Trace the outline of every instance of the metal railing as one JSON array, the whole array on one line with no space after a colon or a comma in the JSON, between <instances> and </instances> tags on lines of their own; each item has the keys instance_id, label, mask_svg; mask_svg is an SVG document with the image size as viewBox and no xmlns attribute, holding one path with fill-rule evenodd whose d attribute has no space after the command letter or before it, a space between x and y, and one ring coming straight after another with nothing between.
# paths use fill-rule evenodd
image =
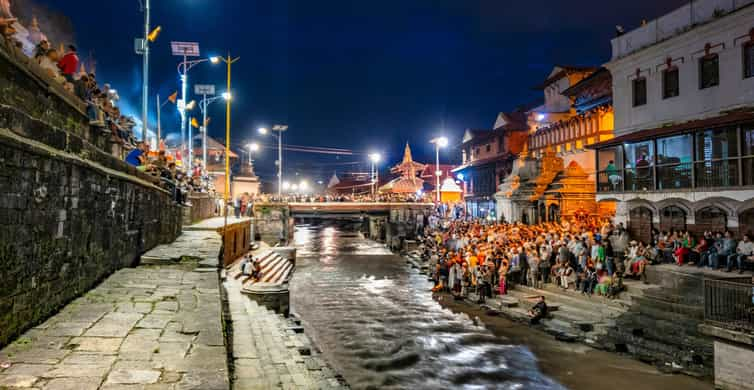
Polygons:
<instances>
[{"instance_id":1,"label":"metal railing","mask_svg":"<svg viewBox=\"0 0 754 390\"><path fill-rule=\"evenodd\" d=\"M752 294L754 286L751 281L751 276L725 279L704 279L704 316L705 322L729 329L754 331L754 298Z\"/></svg>"},{"instance_id":2,"label":"metal railing","mask_svg":"<svg viewBox=\"0 0 754 390\"><path fill-rule=\"evenodd\" d=\"M637 168L629 168L625 169L624 185L625 191L646 191L654 189L654 172L653 167L646 165L648 166Z\"/></svg>"},{"instance_id":3,"label":"metal railing","mask_svg":"<svg viewBox=\"0 0 754 390\"><path fill-rule=\"evenodd\" d=\"M679 163L663 164L657 166L657 186L659 190L691 188L692 186L692 175L691 171L692 167L692 163Z\"/></svg>"},{"instance_id":4,"label":"metal railing","mask_svg":"<svg viewBox=\"0 0 754 390\"><path fill-rule=\"evenodd\" d=\"M695 179L696 187L716 187L737 186L739 178L738 159L725 159L723 160L708 160L695 163Z\"/></svg>"}]
</instances>

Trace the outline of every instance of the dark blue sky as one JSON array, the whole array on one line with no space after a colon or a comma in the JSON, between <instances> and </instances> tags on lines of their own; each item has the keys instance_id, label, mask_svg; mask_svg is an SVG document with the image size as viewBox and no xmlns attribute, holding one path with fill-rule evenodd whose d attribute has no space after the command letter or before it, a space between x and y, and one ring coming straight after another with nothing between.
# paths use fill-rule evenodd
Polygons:
<instances>
[{"instance_id":1,"label":"dark blue sky","mask_svg":"<svg viewBox=\"0 0 754 390\"><path fill-rule=\"evenodd\" d=\"M389 162L400 158L406 140L412 144L417 160L432 160L433 150L427 139L442 133L457 143L465 128L491 128L498 111L509 110L542 97L531 88L543 80L554 64L598 65L608 60L615 23L632 29L643 19L652 19L686 2L681 0L582 1L424 0L391 0L369 1L347 0L152 0L152 24L163 26L163 32L153 46L150 104L156 91L166 96L178 88L177 58L170 56L170 40L199 41L203 55L224 54L228 49L241 59L234 67L233 143L241 144L254 137L257 126L284 123L291 125L285 143L352 149L356 151L376 150L390 155ZM98 79L111 82L136 115L140 109L141 58L133 53L133 38L141 34L142 20L138 0L35 0L71 18L82 57L91 51L97 61ZM337 163L367 159L363 156L334 157L286 152L286 166L316 180L314 171L330 176ZM192 70L189 81L225 85L224 67L203 64ZM224 136L224 108L218 103L211 111L210 136ZM258 170L268 178L274 173L274 150L263 150L257 158ZM163 114L163 127L177 131L178 115L169 107ZM458 159L457 153L447 152L446 156ZM32 0L14 0L21 5Z\"/></svg>"}]
</instances>

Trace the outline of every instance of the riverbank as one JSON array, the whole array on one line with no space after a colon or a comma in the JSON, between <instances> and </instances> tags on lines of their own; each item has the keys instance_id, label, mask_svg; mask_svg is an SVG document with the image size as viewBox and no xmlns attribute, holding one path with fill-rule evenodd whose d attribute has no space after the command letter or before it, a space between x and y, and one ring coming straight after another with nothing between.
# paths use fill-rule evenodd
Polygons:
<instances>
[{"instance_id":1,"label":"riverbank","mask_svg":"<svg viewBox=\"0 0 754 390\"><path fill-rule=\"evenodd\" d=\"M690 390L713 389L713 384L683 375L662 373L654 367L621 355L595 349L582 344L557 341L547 333L511 320L503 316L493 316L478 305L464 301L456 301L451 294L434 294L435 299L444 307L457 313L463 313L472 318L476 319L496 336L503 338L514 344L526 345L536 356L542 372L569 388L583 390L602 390L606 388L625 389L635 387L640 383L643 390L676 388Z\"/></svg>"}]
</instances>

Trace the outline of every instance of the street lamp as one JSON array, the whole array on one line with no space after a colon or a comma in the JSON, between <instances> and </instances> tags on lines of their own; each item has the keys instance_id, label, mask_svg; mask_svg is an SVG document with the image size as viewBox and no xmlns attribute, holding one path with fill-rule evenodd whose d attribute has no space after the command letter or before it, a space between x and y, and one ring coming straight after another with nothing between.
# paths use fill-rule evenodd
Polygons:
<instances>
[{"instance_id":1,"label":"street lamp","mask_svg":"<svg viewBox=\"0 0 754 390\"><path fill-rule=\"evenodd\" d=\"M207 116L208 106L212 103L221 99L228 100L226 96L230 96L225 92L219 96L212 96L208 97L207 95L215 95L215 89L214 85L195 85L195 93L200 94L203 96L200 102L200 109L203 115L202 124L202 167L206 172L207 166L207 139L208 135L207 122Z\"/></svg>"},{"instance_id":2,"label":"street lamp","mask_svg":"<svg viewBox=\"0 0 754 390\"><path fill-rule=\"evenodd\" d=\"M381 155L378 153L371 153L369 156L371 163L371 170L372 182L371 189L373 199L375 202L377 201L376 196L376 187L378 184L378 169L377 165L381 159Z\"/></svg>"},{"instance_id":3,"label":"street lamp","mask_svg":"<svg viewBox=\"0 0 754 390\"><path fill-rule=\"evenodd\" d=\"M441 201L440 188L440 178L442 174L439 164L439 152L440 148L447 147L449 142L447 137L442 136L433 139L429 142L435 144L436 156L436 169L435 173L436 177L436 201L438 205Z\"/></svg>"},{"instance_id":4,"label":"street lamp","mask_svg":"<svg viewBox=\"0 0 754 390\"><path fill-rule=\"evenodd\" d=\"M256 143L253 142L246 145L249 152L249 166L253 165L252 164L252 153L258 151L259 149L259 145Z\"/></svg>"},{"instance_id":5,"label":"street lamp","mask_svg":"<svg viewBox=\"0 0 754 390\"><path fill-rule=\"evenodd\" d=\"M282 158L283 160L282 151L282 136L284 131L287 131L288 127L287 125L282 125L276 124L271 129L273 133L270 133L269 129L263 127L258 129L258 132L263 135L265 135L269 133L273 136L277 137L278 141L278 159L277 163L278 167L278 197L281 197L282 192L283 188L283 176L282 172L283 166ZM278 135L273 134L277 131Z\"/></svg>"},{"instance_id":6,"label":"street lamp","mask_svg":"<svg viewBox=\"0 0 754 390\"><path fill-rule=\"evenodd\" d=\"M186 108L187 90L187 72L192 68L200 63L209 62L213 64L219 63L222 58L215 56L209 58L205 58L189 60L188 57L200 57L199 45L195 42L183 42L173 41L171 44L172 54L175 56L183 56L183 61L178 64L178 71L181 81L181 99L183 107L179 105L179 109L181 114L181 151L185 150L186 144L186 135L188 132L190 142L194 142L191 138L191 128L187 120ZM191 163L193 152L193 144L188 151L189 163Z\"/></svg>"}]
</instances>

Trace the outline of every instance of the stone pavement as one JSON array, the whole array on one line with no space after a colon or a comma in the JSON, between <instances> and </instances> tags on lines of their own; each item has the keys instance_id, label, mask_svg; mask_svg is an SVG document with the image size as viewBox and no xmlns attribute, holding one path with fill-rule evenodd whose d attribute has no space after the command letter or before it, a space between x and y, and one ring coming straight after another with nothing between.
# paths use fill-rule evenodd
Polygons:
<instances>
[{"instance_id":1,"label":"stone pavement","mask_svg":"<svg viewBox=\"0 0 754 390\"><path fill-rule=\"evenodd\" d=\"M240 281L233 278L228 278L223 282L227 293L229 308L232 319L233 359L234 369L233 388L240 390L296 389L312 390L317 389L344 389L348 388L340 377L334 373L317 353L297 320L287 319L258 304L241 293L242 286Z\"/></svg>"},{"instance_id":2,"label":"stone pavement","mask_svg":"<svg viewBox=\"0 0 754 390\"><path fill-rule=\"evenodd\" d=\"M64 307L59 313L26 333L0 352L0 389L11 389L86 390L90 389L125 390L229 389L227 356L221 319L222 307L217 270L199 269L197 261L167 266L145 266L120 270L108 278L97 287Z\"/></svg>"}]
</instances>

